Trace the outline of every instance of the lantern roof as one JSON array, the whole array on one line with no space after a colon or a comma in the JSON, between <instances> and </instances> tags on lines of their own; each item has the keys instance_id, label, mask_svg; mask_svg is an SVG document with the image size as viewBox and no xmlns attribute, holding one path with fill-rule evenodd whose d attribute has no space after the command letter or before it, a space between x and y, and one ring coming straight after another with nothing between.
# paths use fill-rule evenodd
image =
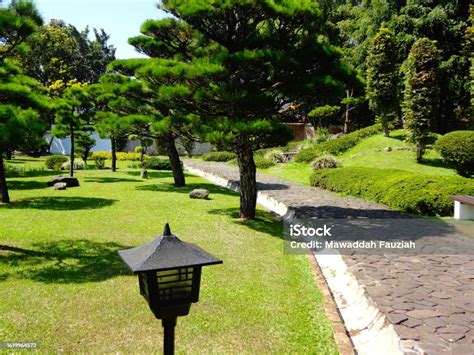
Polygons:
<instances>
[{"instance_id":1,"label":"lantern roof","mask_svg":"<svg viewBox=\"0 0 474 355\"><path fill-rule=\"evenodd\" d=\"M118 253L127 266L135 273L150 271L158 271L178 268L219 264L223 263L223 261L206 252L196 245L182 241L172 234L168 223L166 223L163 234L150 242L134 248L119 251Z\"/></svg>"}]
</instances>

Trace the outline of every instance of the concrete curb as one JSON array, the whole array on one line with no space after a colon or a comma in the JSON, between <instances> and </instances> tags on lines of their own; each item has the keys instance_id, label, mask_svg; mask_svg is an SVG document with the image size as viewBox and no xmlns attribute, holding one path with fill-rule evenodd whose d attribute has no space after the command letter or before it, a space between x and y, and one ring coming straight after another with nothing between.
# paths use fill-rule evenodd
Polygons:
<instances>
[{"instance_id":1,"label":"concrete curb","mask_svg":"<svg viewBox=\"0 0 474 355\"><path fill-rule=\"evenodd\" d=\"M364 288L350 271L341 255L319 255L315 253L315 258L325 278L357 353L365 355L378 355L382 353L388 355L403 354L400 338L390 322L366 293ZM286 222L295 223L302 223L296 218L294 210L262 192L258 192L257 202L262 206L282 216ZM189 166L184 161L184 167L192 174L200 176L217 185L239 192L238 183L220 177Z\"/></svg>"}]
</instances>

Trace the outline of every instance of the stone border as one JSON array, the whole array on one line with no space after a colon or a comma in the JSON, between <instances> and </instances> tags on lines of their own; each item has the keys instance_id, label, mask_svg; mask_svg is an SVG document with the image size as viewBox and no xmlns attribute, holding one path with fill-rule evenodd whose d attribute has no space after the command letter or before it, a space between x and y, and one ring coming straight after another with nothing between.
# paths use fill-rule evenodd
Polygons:
<instances>
[{"instance_id":1,"label":"stone border","mask_svg":"<svg viewBox=\"0 0 474 355\"><path fill-rule=\"evenodd\" d=\"M368 295L363 287L349 270L341 255L315 255L316 260L322 272L334 300L343 319L347 330L358 354L378 355L382 352L387 355L404 354L400 339L393 326ZM262 192L258 192L257 201L260 205L272 211L281 216L288 222L296 221L294 210ZM192 174L202 177L217 185L239 192L239 187L237 183L186 165L185 160L183 163L186 170Z\"/></svg>"}]
</instances>

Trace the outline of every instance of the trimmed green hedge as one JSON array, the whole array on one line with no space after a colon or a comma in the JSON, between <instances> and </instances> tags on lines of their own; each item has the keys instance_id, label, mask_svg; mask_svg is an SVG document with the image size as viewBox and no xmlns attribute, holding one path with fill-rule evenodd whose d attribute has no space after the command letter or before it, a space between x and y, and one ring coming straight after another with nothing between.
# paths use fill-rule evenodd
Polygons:
<instances>
[{"instance_id":1,"label":"trimmed green hedge","mask_svg":"<svg viewBox=\"0 0 474 355\"><path fill-rule=\"evenodd\" d=\"M319 156L325 154L339 155L353 147L362 139L377 134L381 132L381 124L376 124L371 126L352 132L342 137L324 142L302 150L295 157L295 162L310 162Z\"/></svg>"},{"instance_id":2,"label":"trimmed green hedge","mask_svg":"<svg viewBox=\"0 0 474 355\"><path fill-rule=\"evenodd\" d=\"M155 157L151 157L146 159L142 162L142 167L146 169L155 170L172 170L171 165L169 159L164 159Z\"/></svg>"},{"instance_id":3,"label":"trimmed green hedge","mask_svg":"<svg viewBox=\"0 0 474 355\"><path fill-rule=\"evenodd\" d=\"M314 172L310 178L310 182L312 186L361 197L386 205L392 208L406 211L415 214L449 216L453 215L453 201L449 200L449 195L461 194L474 195L474 181L466 178L420 174L392 169L363 168L359 167L349 167L334 169L325 169Z\"/></svg>"},{"instance_id":4,"label":"trimmed green hedge","mask_svg":"<svg viewBox=\"0 0 474 355\"><path fill-rule=\"evenodd\" d=\"M237 158L236 157L235 153L224 151L216 151L214 152L210 152L206 153L201 156L201 159L205 161L226 162L235 158Z\"/></svg>"}]
</instances>

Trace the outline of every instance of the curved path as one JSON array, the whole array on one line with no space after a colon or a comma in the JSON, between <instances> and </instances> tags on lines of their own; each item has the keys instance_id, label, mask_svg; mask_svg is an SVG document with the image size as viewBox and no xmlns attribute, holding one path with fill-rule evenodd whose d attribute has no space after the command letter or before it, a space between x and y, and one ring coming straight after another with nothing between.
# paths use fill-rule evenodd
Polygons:
<instances>
[{"instance_id":1,"label":"curved path","mask_svg":"<svg viewBox=\"0 0 474 355\"><path fill-rule=\"evenodd\" d=\"M381 348L385 349L384 353L429 354L447 353L454 354L474 354L474 239L456 232L451 225L414 218L381 205L349 197L342 197L328 191L300 185L275 177L259 173L258 177L259 203L290 220L307 221L314 219L327 219L343 221L369 232L372 237L381 239L401 236L416 240L417 248L415 252L407 253L340 252L344 255L315 255L318 261L357 351L362 354L379 353ZM213 163L194 160L185 160L184 165L190 172L204 177L217 184L238 190L238 169L223 163Z\"/></svg>"}]
</instances>

